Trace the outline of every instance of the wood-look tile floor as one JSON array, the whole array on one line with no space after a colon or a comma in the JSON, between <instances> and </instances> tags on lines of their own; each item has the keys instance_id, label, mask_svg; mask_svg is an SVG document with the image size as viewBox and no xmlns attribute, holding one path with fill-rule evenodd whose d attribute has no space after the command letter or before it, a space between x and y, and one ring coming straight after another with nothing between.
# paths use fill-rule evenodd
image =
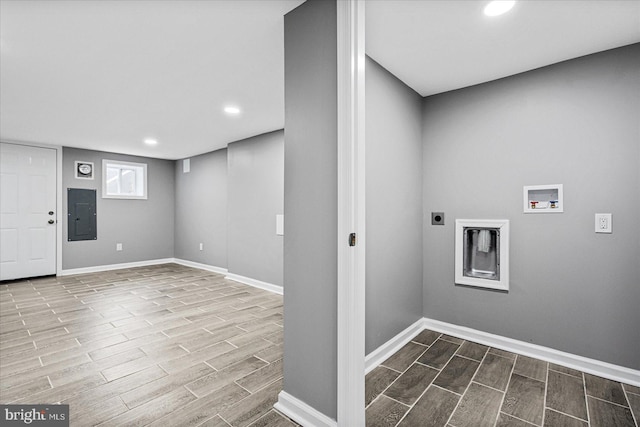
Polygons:
<instances>
[{"instance_id":1,"label":"wood-look tile floor","mask_svg":"<svg viewBox=\"0 0 640 427\"><path fill-rule=\"evenodd\" d=\"M70 425L75 426L159 425L166 426L291 426L296 425L272 409L282 388L282 296L224 279L222 275L173 264L155 266L63 277L51 277L0 283L0 403L50 404L61 403L70 404Z\"/></svg>"},{"instance_id":2,"label":"wood-look tile floor","mask_svg":"<svg viewBox=\"0 0 640 427\"><path fill-rule=\"evenodd\" d=\"M605 379L540 360L507 352L431 331L427 329L366 376L366 414L367 426L391 426L504 427L508 426L519 427L544 426L557 427L638 427L640 419L640 388Z\"/></svg>"}]
</instances>

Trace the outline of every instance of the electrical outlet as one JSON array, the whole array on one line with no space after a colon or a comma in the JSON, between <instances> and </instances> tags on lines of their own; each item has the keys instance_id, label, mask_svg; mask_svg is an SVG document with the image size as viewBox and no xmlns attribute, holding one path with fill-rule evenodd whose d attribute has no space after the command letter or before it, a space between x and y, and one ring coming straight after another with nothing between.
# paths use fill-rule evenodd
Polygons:
<instances>
[{"instance_id":1,"label":"electrical outlet","mask_svg":"<svg viewBox=\"0 0 640 427\"><path fill-rule=\"evenodd\" d=\"M203 249L203 243L199 243L199 250L202 251Z\"/></svg>"},{"instance_id":2,"label":"electrical outlet","mask_svg":"<svg viewBox=\"0 0 640 427\"><path fill-rule=\"evenodd\" d=\"M123 246L122 243L117 243L116 246L116 251L121 251L123 250Z\"/></svg>"},{"instance_id":3,"label":"electrical outlet","mask_svg":"<svg viewBox=\"0 0 640 427\"><path fill-rule=\"evenodd\" d=\"M612 233L612 213L595 213L595 233Z\"/></svg>"}]
</instances>

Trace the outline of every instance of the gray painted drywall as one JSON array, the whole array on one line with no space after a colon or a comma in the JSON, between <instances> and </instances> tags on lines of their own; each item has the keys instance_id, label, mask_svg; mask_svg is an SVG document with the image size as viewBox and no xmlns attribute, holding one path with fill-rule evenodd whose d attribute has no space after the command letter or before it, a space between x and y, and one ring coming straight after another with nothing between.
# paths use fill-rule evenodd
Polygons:
<instances>
[{"instance_id":1,"label":"gray painted drywall","mask_svg":"<svg viewBox=\"0 0 640 427\"><path fill-rule=\"evenodd\" d=\"M276 234L276 214L283 214L284 202L284 132L280 130L228 144L228 158L228 272L280 286L283 284L283 236Z\"/></svg>"},{"instance_id":2,"label":"gray painted drywall","mask_svg":"<svg viewBox=\"0 0 640 427\"><path fill-rule=\"evenodd\" d=\"M124 155L64 147L63 152L63 208L64 214L62 255L63 269L70 269L169 258L174 256L174 161ZM148 199L143 200L105 199L101 198L102 190L102 159L147 163ZM67 188L97 189L97 241L67 241ZM74 175L74 164L76 160L94 162L95 180L76 179ZM123 243L123 251L116 251L116 243Z\"/></svg>"},{"instance_id":3,"label":"gray painted drywall","mask_svg":"<svg viewBox=\"0 0 640 427\"><path fill-rule=\"evenodd\" d=\"M640 223L637 218L640 207L640 43L588 56L478 86L426 98L423 103L424 186L424 316L632 368L639 370L640 326ZM454 218L505 218L511 220L510 257L511 284L507 293L454 285ZM522 209L522 187L529 184L564 184L564 214L523 214ZM594 213L613 213L613 234L594 234ZM432 226L427 216L430 211L444 211L448 222L445 226Z\"/></svg>"},{"instance_id":4,"label":"gray painted drywall","mask_svg":"<svg viewBox=\"0 0 640 427\"><path fill-rule=\"evenodd\" d=\"M227 269L227 149L222 149L190 158L190 172L183 174L183 159L175 162L175 194L176 199L175 212L175 258ZM204 250L199 249L201 242Z\"/></svg>"},{"instance_id":5,"label":"gray painted drywall","mask_svg":"<svg viewBox=\"0 0 640 427\"><path fill-rule=\"evenodd\" d=\"M367 57L366 68L366 225L367 236L366 257L366 334L365 347L367 355L422 317L422 244L422 182L421 97L415 92L374 61Z\"/></svg>"},{"instance_id":6,"label":"gray painted drywall","mask_svg":"<svg viewBox=\"0 0 640 427\"><path fill-rule=\"evenodd\" d=\"M337 43L336 1L309 0L285 16L285 182L284 289L284 391L297 398L334 420L337 412Z\"/></svg>"}]
</instances>

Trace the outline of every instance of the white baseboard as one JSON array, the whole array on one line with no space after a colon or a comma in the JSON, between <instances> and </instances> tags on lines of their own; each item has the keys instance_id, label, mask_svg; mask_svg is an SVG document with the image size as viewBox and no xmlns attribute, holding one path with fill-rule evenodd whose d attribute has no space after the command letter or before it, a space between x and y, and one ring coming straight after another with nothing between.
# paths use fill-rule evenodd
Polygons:
<instances>
[{"instance_id":1,"label":"white baseboard","mask_svg":"<svg viewBox=\"0 0 640 427\"><path fill-rule=\"evenodd\" d=\"M401 332L369 354L365 358L365 375L371 371L409 342L424 329L424 318L421 318Z\"/></svg>"},{"instance_id":2,"label":"white baseboard","mask_svg":"<svg viewBox=\"0 0 640 427\"><path fill-rule=\"evenodd\" d=\"M226 268L218 267L206 264L176 258L172 261L180 265L196 268L216 273L225 275L229 272Z\"/></svg>"},{"instance_id":3,"label":"white baseboard","mask_svg":"<svg viewBox=\"0 0 640 427\"><path fill-rule=\"evenodd\" d=\"M283 287L279 286L269 283L243 276L231 273L227 273L225 278L231 280L252 286L258 288L272 292L283 296Z\"/></svg>"},{"instance_id":4,"label":"white baseboard","mask_svg":"<svg viewBox=\"0 0 640 427\"><path fill-rule=\"evenodd\" d=\"M114 270L138 267L142 267L162 264L173 263L175 258L163 258L165 259L160 259L125 263L105 265L71 269L61 270L58 275L63 276L91 273Z\"/></svg>"},{"instance_id":5,"label":"white baseboard","mask_svg":"<svg viewBox=\"0 0 640 427\"><path fill-rule=\"evenodd\" d=\"M585 357L526 342L436 320L426 318L422 318L407 328L366 356L365 361L365 373L369 373L410 341L424 329L428 329L510 352L547 361L552 363L620 382L640 387L640 371Z\"/></svg>"},{"instance_id":6,"label":"white baseboard","mask_svg":"<svg viewBox=\"0 0 640 427\"><path fill-rule=\"evenodd\" d=\"M99 272L129 268L149 266L161 264L174 263L181 265L200 269L216 273L225 275L225 278L231 280L275 293L283 296L283 287L247 277L231 273L225 268L218 267L176 258L165 258L161 259L135 262L96 266L63 270L59 272L58 276L64 276Z\"/></svg>"},{"instance_id":7,"label":"white baseboard","mask_svg":"<svg viewBox=\"0 0 640 427\"><path fill-rule=\"evenodd\" d=\"M640 371L564 352L550 348L513 339L431 319L423 318L423 328L451 335L463 339L523 355L536 358L612 380L640 387Z\"/></svg>"},{"instance_id":8,"label":"white baseboard","mask_svg":"<svg viewBox=\"0 0 640 427\"><path fill-rule=\"evenodd\" d=\"M278 396L278 401L274 406L274 408L298 423L305 427L337 427L337 421L321 413L307 404L284 391L281 391Z\"/></svg>"}]
</instances>

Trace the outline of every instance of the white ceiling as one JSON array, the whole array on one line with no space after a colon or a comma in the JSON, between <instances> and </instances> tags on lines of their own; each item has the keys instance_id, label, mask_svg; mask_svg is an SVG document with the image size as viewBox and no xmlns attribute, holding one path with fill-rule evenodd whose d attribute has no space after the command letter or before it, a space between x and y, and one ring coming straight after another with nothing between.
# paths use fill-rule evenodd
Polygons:
<instances>
[{"instance_id":1,"label":"white ceiling","mask_svg":"<svg viewBox=\"0 0 640 427\"><path fill-rule=\"evenodd\" d=\"M486 17L482 10L489 1L449 0L389 0L366 2L366 48L369 55L421 95L426 96L497 79L573 58L634 43L640 41L640 0L519 0L510 12L496 17Z\"/></svg>"},{"instance_id":2,"label":"white ceiling","mask_svg":"<svg viewBox=\"0 0 640 427\"><path fill-rule=\"evenodd\" d=\"M230 142L282 128L284 124L284 56L283 15L303 2L301 0L213 1L13 1L1 0L0 5L1 60L0 65L0 139L45 143L172 159L187 157L224 147ZM238 104L243 111L239 117L229 117L222 110L227 103ZM143 138L157 138L158 146L150 147L143 144Z\"/></svg>"},{"instance_id":3,"label":"white ceiling","mask_svg":"<svg viewBox=\"0 0 640 427\"><path fill-rule=\"evenodd\" d=\"M300 4L302 0L225 1L221 0L85 1L0 1L0 139L44 143L171 159L183 158L221 148L234 141L284 127L283 15ZM574 0L564 1L520 0L509 14L490 19L481 14L486 1L367 0L367 53L423 96L480 83L586 54L640 41L640 0ZM230 102L244 109L239 117L228 117L221 109ZM154 147L145 146L141 141L151 136L160 142Z\"/></svg>"}]
</instances>

